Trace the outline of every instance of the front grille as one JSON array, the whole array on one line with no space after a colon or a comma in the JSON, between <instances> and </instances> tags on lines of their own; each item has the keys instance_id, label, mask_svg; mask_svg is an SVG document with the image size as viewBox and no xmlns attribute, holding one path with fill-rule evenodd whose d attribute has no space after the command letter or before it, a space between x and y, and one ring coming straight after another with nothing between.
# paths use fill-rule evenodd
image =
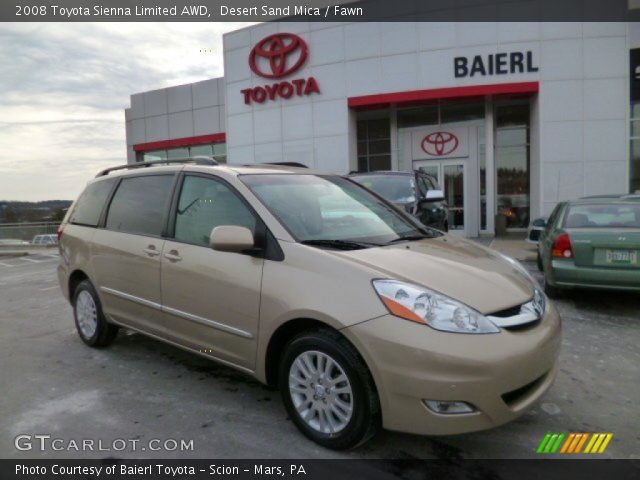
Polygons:
<instances>
[{"instance_id":1,"label":"front grille","mask_svg":"<svg viewBox=\"0 0 640 480\"><path fill-rule=\"evenodd\" d=\"M510 407L512 407L517 404L523 400L534 391L543 382L546 377L548 373L544 374L535 380L519 388L503 394L501 396L504 402Z\"/></svg>"},{"instance_id":2,"label":"front grille","mask_svg":"<svg viewBox=\"0 0 640 480\"><path fill-rule=\"evenodd\" d=\"M517 305L494 313L492 313L489 315L498 317L505 318L511 317L519 314L521 309L521 305Z\"/></svg>"}]
</instances>

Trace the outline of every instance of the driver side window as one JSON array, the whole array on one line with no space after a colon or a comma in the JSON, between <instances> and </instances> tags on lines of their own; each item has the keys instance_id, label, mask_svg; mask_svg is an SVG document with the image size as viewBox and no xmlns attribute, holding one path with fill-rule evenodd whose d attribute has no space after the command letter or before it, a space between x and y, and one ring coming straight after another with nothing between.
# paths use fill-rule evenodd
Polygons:
<instances>
[{"instance_id":1,"label":"driver side window","mask_svg":"<svg viewBox=\"0 0 640 480\"><path fill-rule=\"evenodd\" d=\"M216 226L227 225L243 226L255 233L256 220L253 214L240 198L224 183L215 179L198 176L188 175L184 179L177 208L175 224L175 240L182 242L208 247L211 232Z\"/></svg>"}]
</instances>

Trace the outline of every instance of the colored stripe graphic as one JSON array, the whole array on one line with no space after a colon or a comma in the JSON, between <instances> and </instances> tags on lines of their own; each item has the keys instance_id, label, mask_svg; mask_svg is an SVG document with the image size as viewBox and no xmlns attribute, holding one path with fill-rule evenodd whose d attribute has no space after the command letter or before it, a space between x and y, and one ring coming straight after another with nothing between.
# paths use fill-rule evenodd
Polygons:
<instances>
[{"instance_id":1,"label":"colored stripe graphic","mask_svg":"<svg viewBox=\"0 0 640 480\"><path fill-rule=\"evenodd\" d=\"M538 453L542 453L546 454L551 453L551 454L556 453L562 442L565 436L565 433L547 433L539 445L536 451Z\"/></svg>"},{"instance_id":2,"label":"colored stripe graphic","mask_svg":"<svg viewBox=\"0 0 640 480\"><path fill-rule=\"evenodd\" d=\"M564 433L552 432L546 434L536 449L536 453L541 454L553 454L557 453L564 454L571 454L588 453L590 454L603 453L613 437L613 433L579 433L573 432L566 434Z\"/></svg>"},{"instance_id":3,"label":"colored stripe graphic","mask_svg":"<svg viewBox=\"0 0 640 480\"><path fill-rule=\"evenodd\" d=\"M614 434L610 433L599 433L597 434L593 434L593 436L586 448L584 453L603 453Z\"/></svg>"}]
</instances>

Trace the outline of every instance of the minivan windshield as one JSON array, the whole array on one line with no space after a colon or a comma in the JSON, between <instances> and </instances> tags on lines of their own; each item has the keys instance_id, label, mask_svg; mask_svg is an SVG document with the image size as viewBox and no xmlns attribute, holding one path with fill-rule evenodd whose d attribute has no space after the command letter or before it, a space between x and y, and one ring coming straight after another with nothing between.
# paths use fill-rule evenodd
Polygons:
<instances>
[{"instance_id":1,"label":"minivan windshield","mask_svg":"<svg viewBox=\"0 0 640 480\"><path fill-rule=\"evenodd\" d=\"M436 236L436 232L416 224L396 211L393 207L358 185L342 177L331 175L324 176L309 174L248 174L239 177L269 210L273 213L288 231L300 242L336 248L364 248L368 246L382 245L402 239L412 239Z\"/></svg>"}]
</instances>

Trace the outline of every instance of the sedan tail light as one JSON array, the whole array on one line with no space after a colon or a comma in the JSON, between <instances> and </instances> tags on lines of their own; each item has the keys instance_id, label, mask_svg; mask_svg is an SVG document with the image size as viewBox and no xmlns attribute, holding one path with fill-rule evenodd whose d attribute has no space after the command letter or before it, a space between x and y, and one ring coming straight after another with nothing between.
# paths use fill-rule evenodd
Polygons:
<instances>
[{"instance_id":1,"label":"sedan tail light","mask_svg":"<svg viewBox=\"0 0 640 480\"><path fill-rule=\"evenodd\" d=\"M559 258L573 258L573 254L570 237L567 233L562 233L556 237L552 250L552 257Z\"/></svg>"}]
</instances>

